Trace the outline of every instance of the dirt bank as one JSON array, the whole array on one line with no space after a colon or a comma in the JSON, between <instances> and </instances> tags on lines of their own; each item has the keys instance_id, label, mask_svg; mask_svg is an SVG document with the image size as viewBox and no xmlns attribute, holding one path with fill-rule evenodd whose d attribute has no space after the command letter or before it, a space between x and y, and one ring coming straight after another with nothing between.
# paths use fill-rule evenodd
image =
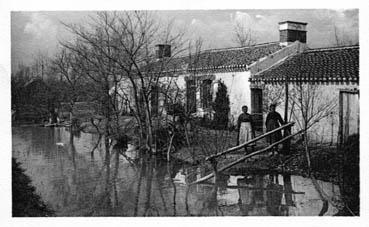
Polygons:
<instances>
[{"instance_id":1,"label":"dirt bank","mask_svg":"<svg viewBox=\"0 0 369 227\"><path fill-rule=\"evenodd\" d=\"M28 176L24 174L24 169L20 168L20 163L13 158L12 159L12 217L42 217L53 216L54 212L42 201L39 195L37 195L34 186L32 186L31 180Z\"/></svg>"}]
</instances>

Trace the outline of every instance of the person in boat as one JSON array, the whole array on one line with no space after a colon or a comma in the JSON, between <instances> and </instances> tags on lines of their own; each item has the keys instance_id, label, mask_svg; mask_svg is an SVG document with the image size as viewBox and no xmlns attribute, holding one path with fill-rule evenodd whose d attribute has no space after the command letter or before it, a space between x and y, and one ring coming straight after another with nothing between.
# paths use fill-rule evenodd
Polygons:
<instances>
[{"instance_id":1,"label":"person in boat","mask_svg":"<svg viewBox=\"0 0 369 227\"><path fill-rule=\"evenodd\" d=\"M284 124L284 122L281 116L277 111L276 113L276 104L271 104L269 108L269 112L266 119L266 131L268 132L280 127L280 126ZM282 139L282 136L281 131L278 131L272 134L267 137L267 140L269 144L272 144Z\"/></svg>"},{"instance_id":2,"label":"person in boat","mask_svg":"<svg viewBox=\"0 0 369 227\"><path fill-rule=\"evenodd\" d=\"M243 113L239 115L237 123L238 134L237 139L237 145L239 145L245 143L255 137L255 133L254 130L252 117L248 112L248 108L246 105L242 107L242 111ZM245 150L247 153L247 149L245 146Z\"/></svg>"}]
</instances>

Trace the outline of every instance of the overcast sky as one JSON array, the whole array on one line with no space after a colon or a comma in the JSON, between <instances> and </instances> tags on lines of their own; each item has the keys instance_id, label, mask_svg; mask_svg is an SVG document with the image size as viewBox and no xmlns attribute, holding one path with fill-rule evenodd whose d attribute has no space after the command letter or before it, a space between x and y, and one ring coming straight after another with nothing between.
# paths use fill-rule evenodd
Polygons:
<instances>
[{"instance_id":1,"label":"overcast sky","mask_svg":"<svg viewBox=\"0 0 369 227\"><path fill-rule=\"evenodd\" d=\"M310 48L333 46L335 41L334 30L334 26L338 27L339 35L354 42L358 42L359 27L358 10L353 9L339 10L329 10L327 9L317 10L243 10L192 10L170 11L156 11L155 14L162 20L174 19L176 26L185 28L189 37L194 39L198 37L202 37L204 41L204 48L219 48L237 46L232 40L232 35L233 25L237 22L243 23L254 31L258 43L270 42L279 40L278 22L288 20L307 22L307 41ZM51 56L57 51L58 45L58 40L64 40L70 38L60 21L67 23L86 23L94 12L61 11L55 12L12 12L11 17L11 41L12 67L14 70L18 63L30 64L34 56L41 52L42 53Z\"/></svg>"}]
</instances>

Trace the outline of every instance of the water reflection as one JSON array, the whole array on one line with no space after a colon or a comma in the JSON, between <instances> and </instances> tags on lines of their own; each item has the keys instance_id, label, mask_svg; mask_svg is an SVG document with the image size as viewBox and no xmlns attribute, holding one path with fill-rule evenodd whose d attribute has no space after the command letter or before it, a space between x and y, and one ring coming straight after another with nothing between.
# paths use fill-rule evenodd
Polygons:
<instances>
[{"instance_id":1,"label":"water reflection","mask_svg":"<svg viewBox=\"0 0 369 227\"><path fill-rule=\"evenodd\" d=\"M77 136L73 135L66 128L13 128L13 156L18 159L31 177L38 193L56 211L58 216L236 216L255 216L270 215L277 216L300 215L333 215L339 211L320 195L322 190L327 198L340 198L339 187L328 182L318 181L314 182L309 179L297 176L274 174L268 174L218 175L216 184L212 181L202 184L189 186L189 183L194 181L205 175L208 170L201 168L185 165L177 161L167 162L155 156L144 155L129 146L110 147L110 141L96 135L81 133ZM317 184L321 190L316 189Z\"/></svg>"}]
</instances>

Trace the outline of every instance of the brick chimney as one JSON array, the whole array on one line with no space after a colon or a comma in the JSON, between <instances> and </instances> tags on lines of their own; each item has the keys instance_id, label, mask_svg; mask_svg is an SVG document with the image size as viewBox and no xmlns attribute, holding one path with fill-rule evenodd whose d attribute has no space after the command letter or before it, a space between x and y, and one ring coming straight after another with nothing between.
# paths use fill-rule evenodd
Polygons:
<instances>
[{"instance_id":1,"label":"brick chimney","mask_svg":"<svg viewBox=\"0 0 369 227\"><path fill-rule=\"evenodd\" d=\"M156 47L156 57L157 59L161 59L167 57L171 57L171 45L167 44L157 44Z\"/></svg>"},{"instance_id":2,"label":"brick chimney","mask_svg":"<svg viewBox=\"0 0 369 227\"><path fill-rule=\"evenodd\" d=\"M296 41L300 41L302 43L306 43L306 33L307 33L306 29L307 23L291 21L285 21L283 22L279 22L280 40L280 45L282 46L286 46Z\"/></svg>"}]
</instances>

